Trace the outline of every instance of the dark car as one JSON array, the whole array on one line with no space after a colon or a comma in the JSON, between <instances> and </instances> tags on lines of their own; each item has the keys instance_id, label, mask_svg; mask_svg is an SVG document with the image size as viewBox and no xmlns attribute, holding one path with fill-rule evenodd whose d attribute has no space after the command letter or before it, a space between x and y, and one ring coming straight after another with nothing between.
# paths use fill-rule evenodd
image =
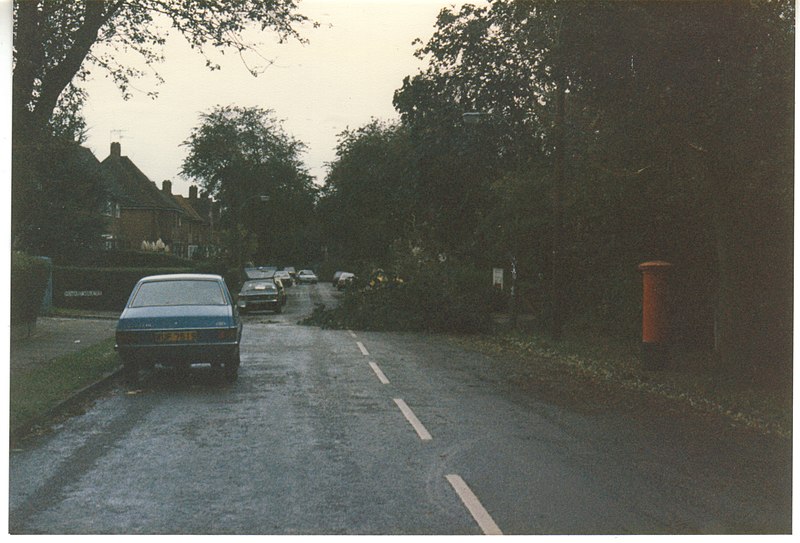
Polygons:
<instances>
[{"instance_id":1,"label":"dark car","mask_svg":"<svg viewBox=\"0 0 800 543\"><path fill-rule=\"evenodd\" d=\"M245 281L237 297L237 306L243 313L248 311L268 309L280 313L285 302L285 293L282 293L280 288L272 278L266 278L262 279L254 279Z\"/></svg>"},{"instance_id":2,"label":"dark car","mask_svg":"<svg viewBox=\"0 0 800 543\"><path fill-rule=\"evenodd\" d=\"M116 348L127 371L133 373L144 367L152 367L157 364L167 366L188 366L192 364L205 363L224 368L226 377L235 379L240 363L240 344L242 332L242 323L224 280L219 275L195 274L173 274L144 277L137 282L119 319L116 331Z\"/></svg>"}]
</instances>

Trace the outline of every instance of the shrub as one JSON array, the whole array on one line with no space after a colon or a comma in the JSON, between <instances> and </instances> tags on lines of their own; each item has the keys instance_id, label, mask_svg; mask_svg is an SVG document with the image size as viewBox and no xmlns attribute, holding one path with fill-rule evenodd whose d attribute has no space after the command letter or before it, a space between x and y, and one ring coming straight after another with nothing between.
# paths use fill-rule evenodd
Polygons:
<instances>
[{"instance_id":1,"label":"shrub","mask_svg":"<svg viewBox=\"0 0 800 543\"><path fill-rule=\"evenodd\" d=\"M43 259L39 259L20 252L13 252L11 259L11 319L13 324L31 324L35 322L41 308L49 276L49 264Z\"/></svg>"}]
</instances>

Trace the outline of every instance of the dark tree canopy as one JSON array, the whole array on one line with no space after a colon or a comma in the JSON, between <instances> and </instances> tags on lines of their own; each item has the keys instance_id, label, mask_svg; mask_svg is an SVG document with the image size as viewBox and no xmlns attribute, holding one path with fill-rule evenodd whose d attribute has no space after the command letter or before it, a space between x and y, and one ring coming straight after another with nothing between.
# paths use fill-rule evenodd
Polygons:
<instances>
[{"instance_id":1,"label":"dark tree canopy","mask_svg":"<svg viewBox=\"0 0 800 543\"><path fill-rule=\"evenodd\" d=\"M493 0L485 4L442 9L434 34L416 53L427 65L418 73L406 78L394 98L410 150L398 182L411 189L408 209L418 225L425 225L432 241L448 253L460 252L471 265L499 264L506 250L518 254L523 289L545 322L557 308L573 327L588 327L633 337L639 332L640 279L635 265L645 260L664 259L674 262L676 339L714 347L720 365L735 374L785 373L791 358L794 101L794 3L789 0L688 2L544 0ZM565 295L559 304L542 294L559 283ZM462 115L479 111L480 124L466 126Z\"/></svg>"},{"instance_id":2,"label":"dark tree canopy","mask_svg":"<svg viewBox=\"0 0 800 543\"><path fill-rule=\"evenodd\" d=\"M408 169L410 152L407 133L400 126L374 120L360 128L341 132L336 151L336 160L332 163L319 209L330 235L328 239L329 249L345 260L375 264L386 261L390 244L411 229L409 218L414 194Z\"/></svg>"},{"instance_id":3,"label":"dark tree canopy","mask_svg":"<svg viewBox=\"0 0 800 543\"><path fill-rule=\"evenodd\" d=\"M285 132L281 123L271 110L256 107L221 106L201 115L200 121L184 144L189 150L182 166L182 174L196 181L223 206L224 226L230 230L244 229L240 237L248 237L249 232L256 234L257 245L249 256L261 259L276 259L309 258L305 250L312 251L308 240L317 190L301 159L306 146Z\"/></svg>"},{"instance_id":4,"label":"dark tree canopy","mask_svg":"<svg viewBox=\"0 0 800 543\"><path fill-rule=\"evenodd\" d=\"M30 181L12 192L12 217L13 247L27 250L32 254L64 259L88 249L98 249L105 223L99 212L104 199L102 178L98 161L88 149L80 147L73 142L56 139L50 140L26 147L17 167Z\"/></svg>"}]
</instances>

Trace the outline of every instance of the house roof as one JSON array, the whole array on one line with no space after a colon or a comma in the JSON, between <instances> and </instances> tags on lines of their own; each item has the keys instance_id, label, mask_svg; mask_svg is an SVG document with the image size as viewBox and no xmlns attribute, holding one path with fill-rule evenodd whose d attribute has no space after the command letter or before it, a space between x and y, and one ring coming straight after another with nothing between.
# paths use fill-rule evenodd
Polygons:
<instances>
[{"instance_id":1,"label":"house roof","mask_svg":"<svg viewBox=\"0 0 800 543\"><path fill-rule=\"evenodd\" d=\"M152 209L185 213L183 207L171 197L162 192L129 158L112 152L109 156L100 163L103 174L105 187L110 196L119 202L120 207L134 209Z\"/></svg>"},{"instance_id":2,"label":"house roof","mask_svg":"<svg viewBox=\"0 0 800 543\"><path fill-rule=\"evenodd\" d=\"M100 173L100 162L92 152L91 150L85 147L78 145L75 148L75 155L80 164L95 173L96 172Z\"/></svg>"},{"instance_id":3,"label":"house roof","mask_svg":"<svg viewBox=\"0 0 800 543\"><path fill-rule=\"evenodd\" d=\"M186 215L184 219L196 222L204 223L208 221L203 218L194 208L190 203L189 199L188 199L181 195L172 195L172 197L181 207Z\"/></svg>"}]
</instances>

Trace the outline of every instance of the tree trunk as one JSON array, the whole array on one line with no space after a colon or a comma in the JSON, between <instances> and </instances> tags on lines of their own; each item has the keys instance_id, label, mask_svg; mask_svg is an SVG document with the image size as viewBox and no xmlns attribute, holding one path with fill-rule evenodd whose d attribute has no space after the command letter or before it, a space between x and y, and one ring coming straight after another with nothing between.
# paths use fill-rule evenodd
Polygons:
<instances>
[{"instance_id":1,"label":"tree trunk","mask_svg":"<svg viewBox=\"0 0 800 543\"><path fill-rule=\"evenodd\" d=\"M69 50L52 66L45 65L55 59L47 59L45 55L46 40L52 37L45 35L47 19L53 15L48 12L53 3L47 2L40 4L32 0L22 0L16 10L15 63L12 80L12 108L14 137L22 139L33 139L46 132L51 117L61 95L79 71L91 48L97 41L99 31L120 8L122 4L109 5L104 0L86 1L81 27L74 32Z\"/></svg>"}]
</instances>

